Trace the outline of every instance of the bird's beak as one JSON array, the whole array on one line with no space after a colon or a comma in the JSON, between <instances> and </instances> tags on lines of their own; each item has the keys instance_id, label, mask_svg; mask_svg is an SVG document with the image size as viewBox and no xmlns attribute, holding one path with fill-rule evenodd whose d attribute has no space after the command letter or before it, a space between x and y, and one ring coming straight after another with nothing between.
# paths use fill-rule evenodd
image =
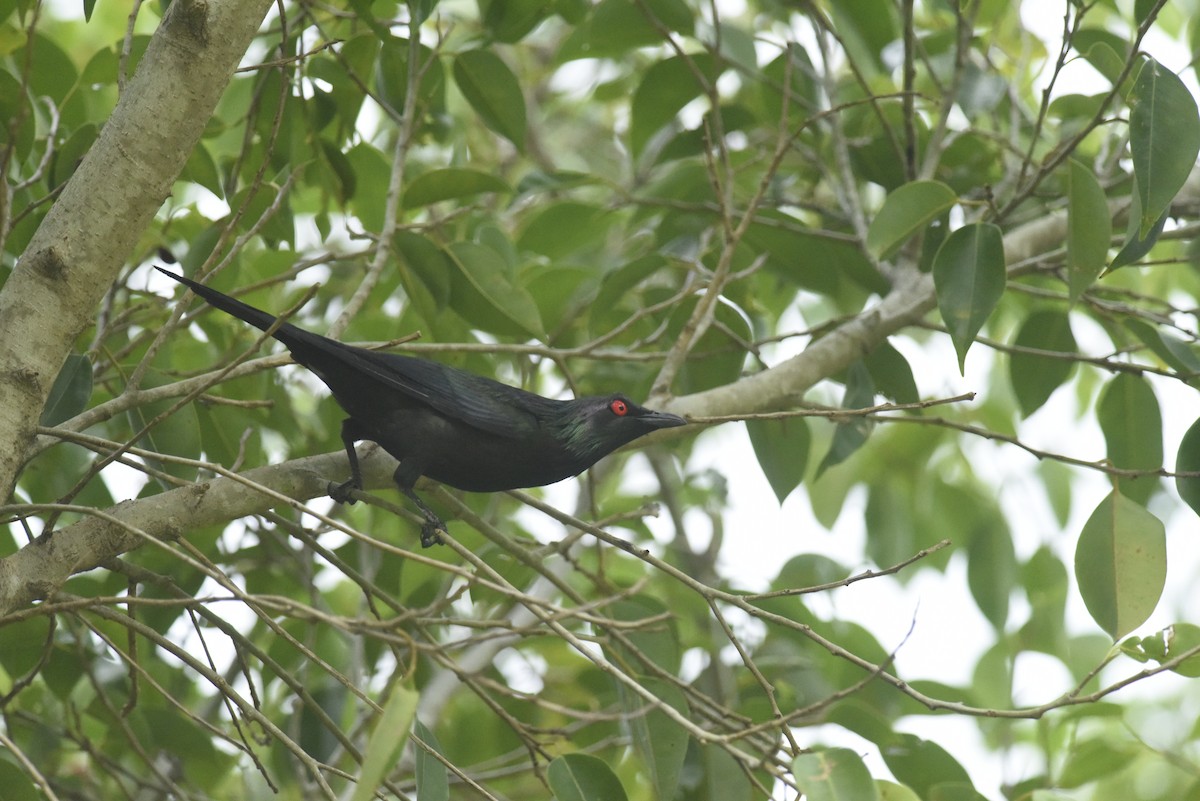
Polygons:
<instances>
[{"instance_id":1,"label":"bird's beak","mask_svg":"<svg viewBox=\"0 0 1200 801\"><path fill-rule=\"evenodd\" d=\"M655 429L668 428L683 426L687 424L687 420L677 415L669 413L648 410L640 419L644 423Z\"/></svg>"}]
</instances>

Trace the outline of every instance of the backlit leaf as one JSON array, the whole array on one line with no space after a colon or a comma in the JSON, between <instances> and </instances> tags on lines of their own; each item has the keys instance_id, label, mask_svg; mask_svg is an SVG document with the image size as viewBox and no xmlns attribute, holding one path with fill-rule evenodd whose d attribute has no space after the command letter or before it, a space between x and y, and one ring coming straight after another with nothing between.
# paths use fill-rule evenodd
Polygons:
<instances>
[{"instance_id":1,"label":"backlit leaf","mask_svg":"<svg viewBox=\"0 0 1200 801\"><path fill-rule=\"evenodd\" d=\"M1075 559L1075 571L1080 593L1093 620L1116 640L1133 630L1147 619L1158 603L1166 579L1166 557L1165 530L1161 521L1139 504L1115 491L1101 502L1084 526L1079 538Z\"/></svg>"},{"instance_id":2,"label":"backlit leaf","mask_svg":"<svg viewBox=\"0 0 1200 801\"><path fill-rule=\"evenodd\" d=\"M1122 373L1109 382L1102 392L1097 407L1097 416L1106 441L1108 459L1114 466L1125 469L1153 471L1163 467L1163 449L1162 418L1157 397L1146 378L1130 373ZM1157 477L1148 475L1133 478L1120 476L1113 478L1123 495L1144 505L1159 485Z\"/></svg>"},{"instance_id":3,"label":"backlit leaf","mask_svg":"<svg viewBox=\"0 0 1200 801\"><path fill-rule=\"evenodd\" d=\"M1108 250L1112 236L1112 222L1105 194L1092 171L1072 158L1068 165L1067 197L1068 223L1067 240L1069 293L1072 304L1095 281L1106 265Z\"/></svg>"},{"instance_id":4,"label":"backlit leaf","mask_svg":"<svg viewBox=\"0 0 1200 801\"><path fill-rule=\"evenodd\" d=\"M832 748L813 751L799 756L793 762L792 768L797 787L808 801L841 801L854 798L858 801L871 801L879 797L875 784L861 757L853 750L846 748Z\"/></svg>"},{"instance_id":5,"label":"backlit leaf","mask_svg":"<svg viewBox=\"0 0 1200 801\"><path fill-rule=\"evenodd\" d=\"M952 207L957 203L957 196L953 189L940 181L920 180L902 185L888 195L883 205L869 225L867 233L867 248L876 258L885 259L889 258L907 241Z\"/></svg>"}]
</instances>

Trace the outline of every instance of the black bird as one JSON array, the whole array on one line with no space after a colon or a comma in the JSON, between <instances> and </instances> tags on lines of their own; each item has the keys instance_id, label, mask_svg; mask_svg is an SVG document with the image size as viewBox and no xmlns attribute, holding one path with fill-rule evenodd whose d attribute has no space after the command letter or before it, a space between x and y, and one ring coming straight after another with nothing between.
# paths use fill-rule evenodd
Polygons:
<instances>
[{"instance_id":1,"label":"black bird","mask_svg":"<svg viewBox=\"0 0 1200 801\"><path fill-rule=\"evenodd\" d=\"M683 417L642 408L621 394L565 400L550 399L456 368L418 358L373 351L351 346L282 322L270 314L189 279L157 267L160 272L185 285L215 307L267 332L286 346L296 362L311 370L325 383L348 416L340 431L351 468L351 479L331 489L330 496L341 503L350 499L348 489L362 489L362 477L354 445L359 440L375 441L400 462L393 477L400 490L417 504L426 520L421 532L425 548L439 541L437 530L445 531L444 524L414 492L415 481L423 475L461 490L487 492L547 485L578 474L618 448L654 430L685 425Z\"/></svg>"}]
</instances>

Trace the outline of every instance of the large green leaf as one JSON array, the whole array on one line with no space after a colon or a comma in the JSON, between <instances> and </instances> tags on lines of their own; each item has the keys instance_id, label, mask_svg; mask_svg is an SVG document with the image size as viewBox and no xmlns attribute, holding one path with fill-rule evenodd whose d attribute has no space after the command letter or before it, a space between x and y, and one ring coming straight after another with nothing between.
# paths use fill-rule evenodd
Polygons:
<instances>
[{"instance_id":1,"label":"large green leaf","mask_svg":"<svg viewBox=\"0 0 1200 801\"><path fill-rule=\"evenodd\" d=\"M868 353L863 361L868 370L877 392L895 403L917 403L920 399L911 367L903 355L888 341L879 344Z\"/></svg>"},{"instance_id":2,"label":"large green leaf","mask_svg":"<svg viewBox=\"0 0 1200 801\"><path fill-rule=\"evenodd\" d=\"M1067 314L1057 309L1046 309L1032 312L1022 325L1014 342L1016 349L1012 352L1009 362L1009 375L1022 415L1027 417L1043 405L1054 391L1065 382L1075 367L1076 344ZM1028 349L1063 354L1058 358L1026 352Z\"/></svg>"},{"instance_id":3,"label":"large green leaf","mask_svg":"<svg viewBox=\"0 0 1200 801\"><path fill-rule=\"evenodd\" d=\"M40 424L44 426L54 426L74 416L86 408L93 389L93 368L90 360L83 354L70 353L68 356L51 389L41 415Z\"/></svg>"},{"instance_id":4,"label":"large green leaf","mask_svg":"<svg viewBox=\"0 0 1200 801\"><path fill-rule=\"evenodd\" d=\"M419 695L416 691L400 683L396 683L368 742L363 758L362 767L350 801L368 801L373 798L386 776L391 770L408 738L415 716Z\"/></svg>"},{"instance_id":5,"label":"large green leaf","mask_svg":"<svg viewBox=\"0 0 1200 801\"><path fill-rule=\"evenodd\" d=\"M527 335L544 338L543 325L536 304L530 295L510 274L502 258L491 248L472 242L456 242L446 250L450 262L457 268L451 282L451 304L472 326L503 335Z\"/></svg>"},{"instance_id":6,"label":"large green leaf","mask_svg":"<svg viewBox=\"0 0 1200 801\"><path fill-rule=\"evenodd\" d=\"M404 206L408 208L414 208L445 200L462 198L488 192L510 193L512 190L505 181L490 173L467 168L445 168L427 172L413 180L405 191L403 196Z\"/></svg>"},{"instance_id":7,"label":"large green leaf","mask_svg":"<svg viewBox=\"0 0 1200 801\"><path fill-rule=\"evenodd\" d=\"M675 118L678 112L688 103L705 92L704 82L715 83L716 76L714 68L716 61L710 54L699 53L675 57L656 62L644 73L634 93L631 106L629 131L631 148L635 157L639 156L652 136Z\"/></svg>"},{"instance_id":8,"label":"large green leaf","mask_svg":"<svg viewBox=\"0 0 1200 801\"><path fill-rule=\"evenodd\" d=\"M546 778L557 801L627 801L627 796L619 779L604 761L586 754L574 753L555 758L547 767Z\"/></svg>"},{"instance_id":9,"label":"large green leaf","mask_svg":"<svg viewBox=\"0 0 1200 801\"><path fill-rule=\"evenodd\" d=\"M524 96L517 78L501 58L489 50L471 50L459 53L454 62L453 72L456 83L463 94L487 126L513 143L519 151L524 151L527 117Z\"/></svg>"},{"instance_id":10,"label":"large green leaf","mask_svg":"<svg viewBox=\"0 0 1200 801\"><path fill-rule=\"evenodd\" d=\"M1176 487L1180 496L1196 514L1200 516L1200 417L1188 429L1181 440L1177 454L1175 471L1180 474L1193 473L1198 475L1177 475L1176 480Z\"/></svg>"},{"instance_id":11,"label":"large green leaf","mask_svg":"<svg viewBox=\"0 0 1200 801\"><path fill-rule=\"evenodd\" d=\"M999 509L984 502L975 509L977 516L967 547L968 569L968 586L975 601L980 610L999 632L1003 632L1008 618L1010 597L1016 582L1017 566L1011 533Z\"/></svg>"},{"instance_id":12,"label":"large green leaf","mask_svg":"<svg viewBox=\"0 0 1200 801\"><path fill-rule=\"evenodd\" d=\"M783 420L746 420L746 429L760 466L781 505L802 480L806 469L811 436L807 423L802 417Z\"/></svg>"},{"instance_id":13,"label":"large green leaf","mask_svg":"<svg viewBox=\"0 0 1200 801\"><path fill-rule=\"evenodd\" d=\"M449 775L445 764L427 749L414 745L414 774L417 787L417 801L449 801ZM413 734L437 754L444 754L435 736L419 719L413 718Z\"/></svg>"},{"instance_id":14,"label":"large green leaf","mask_svg":"<svg viewBox=\"0 0 1200 801\"><path fill-rule=\"evenodd\" d=\"M1145 238L1165 212L1195 166L1200 147L1200 117L1192 94L1179 78L1156 61L1149 59L1141 68L1131 93L1130 146L1141 204L1139 224L1140 238Z\"/></svg>"},{"instance_id":15,"label":"large green leaf","mask_svg":"<svg viewBox=\"0 0 1200 801\"><path fill-rule=\"evenodd\" d=\"M1068 220L1067 240L1069 293L1072 304L1092 284L1104 269L1112 235L1112 222L1105 194L1092 171L1072 158L1068 164L1067 200Z\"/></svg>"},{"instance_id":16,"label":"large green leaf","mask_svg":"<svg viewBox=\"0 0 1200 801\"><path fill-rule=\"evenodd\" d=\"M933 273L939 309L957 353L960 371L965 373L965 356L975 337L994 309L1003 293L1006 281L1003 241L1000 229L991 223L977 223L965 226L953 232L942 245L934 259Z\"/></svg>"},{"instance_id":17,"label":"large green leaf","mask_svg":"<svg viewBox=\"0 0 1200 801\"><path fill-rule=\"evenodd\" d=\"M1116 640L1133 630L1147 619L1156 606L1165 584L1167 560L1164 526L1160 520L1136 502L1114 491L1099 504L1083 528L1076 548L1075 573L1081 595L1090 614L1097 624Z\"/></svg>"},{"instance_id":18,"label":"large green leaf","mask_svg":"<svg viewBox=\"0 0 1200 801\"><path fill-rule=\"evenodd\" d=\"M818 477L828 469L844 461L864 444L873 428L873 422L867 417L859 415L837 423L832 443L817 470ZM845 394L843 398L843 409L861 409L873 404L875 397L875 388L869 372L862 362L857 362L848 371Z\"/></svg>"},{"instance_id":19,"label":"large green leaf","mask_svg":"<svg viewBox=\"0 0 1200 801\"><path fill-rule=\"evenodd\" d=\"M969 775L959 762L939 744L912 734L898 734L894 741L881 748L881 754L888 767L899 781L911 788L923 799L950 797L955 798L976 797Z\"/></svg>"},{"instance_id":20,"label":"large green leaf","mask_svg":"<svg viewBox=\"0 0 1200 801\"><path fill-rule=\"evenodd\" d=\"M628 712L636 713L629 722L635 748L656 790L658 798L674 799L688 746L689 736L687 731L660 709L650 708L642 697L629 691L623 691L622 700ZM675 685L659 679L645 678L640 683L659 699L686 717L690 713L683 692Z\"/></svg>"},{"instance_id":21,"label":"large green leaf","mask_svg":"<svg viewBox=\"0 0 1200 801\"><path fill-rule=\"evenodd\" d=\"M872 801L879 798L877 788L860 756L853 750L846 748L819 749L799 756L791 764L797 787L808 801Z\"/></svg>"},{"instance_id":22,"label":"large green leaf","mask_svg":"<svg viewBox=\"0 0 1200 801\"><path fill-rule=\"evenodd\" d=\"M940 181L918 180L900 186L888 195L883 205L869 225L867 233L867 248L877 258L888 259L907 241L956 204L957 196L953 189Z\"/></svg>"},{"instance_id":23,"label":"large green leaf","mask_svg":"<svg viewBox=\"0 0 1200 801\"><path fill-rule=\"evenodd\" d=\"M1163 467L1163 447L1162 418L1156 394L1146 379L1136 374L1122 373L1109 382L1102 392L1097 407L1097 417L1106 441L1108 459L1115 467L1133 470L1157 471ZM1144 505L1160 484L1156 475L1113 478L1118 489L1127 497Z\"/></svg>"}]
</instances>

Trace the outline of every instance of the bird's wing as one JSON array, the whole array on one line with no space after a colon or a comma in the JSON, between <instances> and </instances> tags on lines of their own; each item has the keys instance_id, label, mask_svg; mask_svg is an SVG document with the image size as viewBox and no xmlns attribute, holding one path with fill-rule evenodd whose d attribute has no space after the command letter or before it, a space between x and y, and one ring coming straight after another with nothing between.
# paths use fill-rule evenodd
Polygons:
<instances>
[{"instance_id":1,"label":"bird's wing","mask_svg":"<svg viewBox=\"0 0 1200 801\"><path fill-rule=\"evenodd\" d=\"M536 429L542 416L559 402L456 368L419 358L355 349L356 366L384 384L428 405L441 414L493 434L509 437L518 437Z\"/></svg>"}]
</instances>

